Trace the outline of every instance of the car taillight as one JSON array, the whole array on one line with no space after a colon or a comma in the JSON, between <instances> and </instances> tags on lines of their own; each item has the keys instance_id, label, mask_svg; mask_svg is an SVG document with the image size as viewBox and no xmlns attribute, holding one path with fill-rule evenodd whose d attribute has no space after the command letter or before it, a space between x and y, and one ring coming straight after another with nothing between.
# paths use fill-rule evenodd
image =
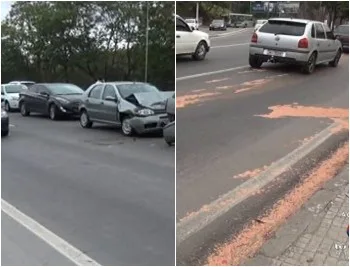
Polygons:
<instances>
[{"instance_id":1,"label":"car taillight","mask_svg":"<svg viewBox=\"0 0 350 267\"><path fill-rule=\"evenodd\" d=\"M306 38L302 38L304 39L300 39L298 43L298 48L308 48L308 39Z\"/></svg>"},{"instance_id":2,"label":"car taillight","mask_svg":"<svg viewBox=\"0 0 350 267\"><path fill-rule=\"evenodd\" d=\"M251 40L252 43L257 43L258 37L256 33L253 33Z\"/></svg>"}]
</instances>

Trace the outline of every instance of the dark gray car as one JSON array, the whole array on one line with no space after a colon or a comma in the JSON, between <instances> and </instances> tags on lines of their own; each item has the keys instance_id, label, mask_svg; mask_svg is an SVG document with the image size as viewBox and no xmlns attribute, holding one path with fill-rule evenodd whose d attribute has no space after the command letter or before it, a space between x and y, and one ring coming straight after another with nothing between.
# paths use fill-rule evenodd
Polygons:
<instances>
[{"instance_id":1,"label":"dark gray car","mask_svg":"<svg viewBox=\"0 0 350 267\"><path fill-rule=\"evenodd\" d=\"M173 96L175 92L161 92L154 86L146 83L138 82L98 82L87 89L82 98L82 102L79 108L80 112L80 123L83 128L91 128L94 122L111 124L120 126L124 135L130 136L134 133L141 134L152 132L162 131L163 128L169 121L165 108L167 99Z\"/></svg>"},{"instance_id":2,"label":"dark gray car","mask_svg":"<svg viewBox=\"0 0 350 267\"><path fill-rule=\"evenodd\" d=\"M176 111L175 94L173 97L168 99L166 105L166 111L168 115L169 119L169 123L163 127L163 134L165 142L170 146L175 143L175 115Z\"/></svg>"}]
</instances>

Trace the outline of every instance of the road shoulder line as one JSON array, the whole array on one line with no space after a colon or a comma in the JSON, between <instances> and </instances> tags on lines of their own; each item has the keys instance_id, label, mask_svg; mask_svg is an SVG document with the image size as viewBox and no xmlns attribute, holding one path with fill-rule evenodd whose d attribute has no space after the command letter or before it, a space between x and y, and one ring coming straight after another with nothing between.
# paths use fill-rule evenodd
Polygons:
<instances>
[{"instance_id":1,"label":"road shoulder line","mask_svg":"<svg viewBox=\"0 0 350 267\"><path fill-rule=\"evenodd\" d=\"M339 123L333 123L314 137L311 141L299 147L276 162L272 164L270 168L263 172L259 175L243 183L239 186L207 205L205 210L200 212L196 212L191 216L185 218L178 223L176 227L177 237L177 245L178 245L210 224L224 214L256 192L271 182L277 177L288 170L288 169L314 150L334 134L334 129L340 125ZM223 203L227 203L224 205L220 205Z\"/></svg>"},{"instance_id":2,"label":"road shoulder line","mask_svg":"<svg viewBox=\"0 0 350 267\"><path fill-rule=\"evenodd\" d=\"M209 72L202 73L186 76L176 78L176 82L190 79L207 76L228 72L229 72L242 69L249 67L249 65L245 65L243 66L239 66L237 67L220 70Z\"/></svg>"},{"instance_id":3,"label":"road shoulder line","mask_svg":"<svg viewBox=\"0 0 350 267\"><path fill-rule=\"evenodd\" d=\"M79 266L101 266L101 265L73 246L49 230L28 216L23 213L3 199L1 199L1 207L2 211L27 229L33 233L67 258Z\"/></svg>"}]
</instances>

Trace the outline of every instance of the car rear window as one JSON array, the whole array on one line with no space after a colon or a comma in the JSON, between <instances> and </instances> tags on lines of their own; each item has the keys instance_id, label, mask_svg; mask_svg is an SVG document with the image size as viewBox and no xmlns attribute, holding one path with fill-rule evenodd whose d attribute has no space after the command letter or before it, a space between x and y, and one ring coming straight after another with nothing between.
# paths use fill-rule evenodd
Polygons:
<instances>
[{"instance_id":1,"label":"car rear window","mask_svg":"<svg viewBox=\"0 0 350 267\"><path fill-rule=\"evenodd\" d=\"M349 35L349 25L343 25L336 27L334 30L334 32L338 34L342 34Z\"/></svg>"},{"instance_id":2,"label":"car rear window","mask_svg":"<svg viewBox=\"0 0 350 267\"><path fill-rule=\"evenodd\" d=\"M288 21L269 21L263 25L258 32L277 34L289 35L294 36L301 36L304 34L306 25L305 23L296 22Z\"/></svg>"}]
</instances>

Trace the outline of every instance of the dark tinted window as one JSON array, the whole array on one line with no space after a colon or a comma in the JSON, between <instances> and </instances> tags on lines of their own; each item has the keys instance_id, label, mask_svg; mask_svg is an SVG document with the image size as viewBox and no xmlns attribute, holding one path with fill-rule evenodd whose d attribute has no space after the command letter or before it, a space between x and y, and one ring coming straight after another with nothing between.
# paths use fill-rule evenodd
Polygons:
<instances>
[{"instance_id":1,"label":"dark tinted window","mask_svg":"<svg viewBox=\"0 0 350 267\"><path fill-rule=\"evenodd\" d=\"M19 93L24 90L23 86L21 85L6 85L5 88L6 93L10 93L8 94L15 93Z\"/></svg>"},{"instance_id":2,"label":"dark tinted window","mask_svg":"<svg viewBox=\"0 0 350 267\"><path fill-rule=\"evenodd\" d=\"M315 36L315 28L314 24L312 24L311 33L311 37L314 38L315 38L316 34Z\"/></svg>"},{"instance_id":3,"label":"dark tinted window","mask_svg":"<svg viewBox=\"0 0 350 267\"><path fill-rule=\"evenodd\" d=\"M114 97L115 99L116 95L115 90L113 86L109 85L106 85L105 90L104 88L103 97L101 98L106 99L107 96Z\"/></svg>"},{"instance_id":4,"label":"dark tinted window","mask_svg":"<svg viewBox=\"0 0 350 267\"><path fill-rule=\"evenodd\" d=\"M4 93L4 86L1 86L1 93Z\"/></svg>"},{"instance_id":5,"label":"dark tinted window","mask_svg":"<svg viewBox=\"0 0 350 267\"><path fill-rule=\"evenodd\" d=\"M326 38L329 39L334 40L334 35L330 28L326 25L324 23L324 27L326 32Z\"/></svg>"},{"instance_id":6,"label":"dark tinted window","mask_svg":"<svg viewBox=\"0 0 350 267\"><path fill-rule=\"evenodd\" d=\"M89 94L90 99L91 98L100 99L102 90L103 89L103 85L96 85L91 91Z\"/></svg>"},{"instance_id":7,"label":"dark tinted window","mask_svg":"<svg viewBox=\"0 0 350 267\"><path fill-rule=\"evenodd\" d=\"M188 26L185 22L178 18L176 18L176 31L189 31Z\"/></svg>"},{"instance_id":8,"label":"dark tinted window","mask_svg":"<svg viewBox=\"0 0 350 267\"><path fill-rule=\"evenodd\" d=\"M304 34L306 25L305 23L302 23L290 21L275 21L271 20L273 21L269 21L262 26L259 30L259 32L277 34L289 35L294 36L301 36Z\"/></svg>"},{"instance_id":9,"label":"dark tinted window","mask_svg":"<svg viewBox=\"0 0 350 267\"><path fill-rule=\"evenodd\" d=\"M323 27L321 23L320 25L319 23L315 25L316 27L316 38L319 39L325 39L325 32Z\"/></svg>"},{"instance_id":10,"label":"dark tinted window","mask_svg":"<svg viewBox=\"0 0 350 267\"><path fill-rule=\"evenodd\" d=\"M349 35L349 25L341 25L339 26L334 29L334 33L339 34Z\"/></svg>"},{"instance_id":11,"label":"dark tinted window","mask_svg":"<svg viewBox=\"0 0 350 267\"><path fill-rule=\"evenodd\" d=\"M151 85L147 84L139 83L141 84L136 83L134 84L127 84L117 85L120 95L124 98L126 98L132 94L137 93L147 93L154 92L158 93L159 91L157 88Z\"/></svg>"},{"instance_id":12,"label":"dark tinted window","mask_svg":"<svg viewBox=\"0 0 350 267\"><path fill-rule=\"evenodd\" d=\"M75 85L71 84L67 84L61 83L63 84L47 84L46 86L53 94L68 95L83 94L84 91L79 87Z\"/></svg>"}]
</instances>

